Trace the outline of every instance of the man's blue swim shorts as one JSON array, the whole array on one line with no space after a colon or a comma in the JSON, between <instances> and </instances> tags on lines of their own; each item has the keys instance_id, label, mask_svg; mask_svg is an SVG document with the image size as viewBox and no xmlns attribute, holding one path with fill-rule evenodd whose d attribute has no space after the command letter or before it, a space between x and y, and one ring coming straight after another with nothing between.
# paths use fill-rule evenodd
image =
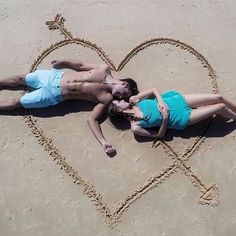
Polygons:
<instances>
[{"instance_id":1,"label":"man's blue swim shorts","mask_svg":"<svg viewBox=\"0 0 236 236\"><path fill-rule=\"evenodd\" d=\"M63 99L61 91L61 79L63 75L64 71L55 69L50 69L52 70L37 70L34 72L30 73L26 75L26 84L29 88L30 92L25 93L21 98L20 100L21 104L24 108L41 108L55 105L63 101Z\"/></svg>"}]
</instances>

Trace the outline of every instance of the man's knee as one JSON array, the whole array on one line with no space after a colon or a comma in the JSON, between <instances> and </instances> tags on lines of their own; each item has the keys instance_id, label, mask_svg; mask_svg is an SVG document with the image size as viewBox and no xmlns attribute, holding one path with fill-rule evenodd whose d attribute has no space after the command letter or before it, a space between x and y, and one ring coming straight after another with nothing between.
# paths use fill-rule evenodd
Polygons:
<instances>
[{"instance_id":1,"label":"man's knee","mask_svg":"<svg viewBox=\"0 0 236 236\"><path fill-rule=\"evenodd\" d=\"M17 108L21 106L20 99L18 98L12 98L9 102L9 106L14 107L12 108Z\"/></svg>"},{"instance_id":2,"label":"man's knee","mask_svg":"<svg viewBox=\"0 0 236 236\"><path fill-rule=\"evenodd\" d=\"M25 83L26 74L20 74L16 76L16 79L19 84L25 85L26 81Z\"/></svg>"}]
</instances>

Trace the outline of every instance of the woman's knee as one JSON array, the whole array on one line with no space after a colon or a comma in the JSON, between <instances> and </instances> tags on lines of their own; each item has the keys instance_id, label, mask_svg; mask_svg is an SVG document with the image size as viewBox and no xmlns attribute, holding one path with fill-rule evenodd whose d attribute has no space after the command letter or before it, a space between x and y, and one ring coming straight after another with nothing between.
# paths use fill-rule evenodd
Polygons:
<instances>
[{"instance_id":1,"label":"woman's knee","mask_svg":"<svg viewBox=\"0 0 236 236\"><path fill-rule=\"evenodd\" d=\"M226 106L224 103L219 103L215 105L217 106L219 111L222 111L228 108Z\"/></svg>"},{"instance_id":2,"label":"woman's knee","mask_svg":"<svg viewBox=\"0 0 236 236\"><path fill-rule=\"evenodd\" d=\"M223 102L223 98L221 94L216 94L214 95L217 101L219 102Z\"/></svg>"}]
</instances>

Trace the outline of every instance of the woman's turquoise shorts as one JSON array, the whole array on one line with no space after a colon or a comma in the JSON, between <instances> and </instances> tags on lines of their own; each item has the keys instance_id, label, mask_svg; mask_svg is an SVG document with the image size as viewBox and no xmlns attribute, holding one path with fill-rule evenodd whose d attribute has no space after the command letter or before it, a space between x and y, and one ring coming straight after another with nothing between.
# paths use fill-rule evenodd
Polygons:
<instances>
[{"instance_id":1,"label":"woman's turquoise shorts","mask_svg":"<svg viewBox=\"0 0 236 236\"><path fill-rule=\"evenodd\" d=\"M20 100L21 104L24 108L41 108L55 105L63 101L63 99L61 91L61 79L64 72L62 70L52 69L50 70L37 70L34 72L30 73L26 75L26 84L29 88L30 92L25 93L21 98Z\"/></svg>"},{"instance_id":2,"label":"woman's turquoise shorts","mask_svg":"<svg viewBox=\"0 0 236 236\"><path fill-rule=\"evenodd\" d=\"M168 128L175 129L184 129L187 125L188 124L192 109L191 108L187 103L185 99L182 95L182 94L176 91L170 91L162 95L162 97L165 103L168 105L169 109L169 115Z\"/></svg>"}]
</instances>

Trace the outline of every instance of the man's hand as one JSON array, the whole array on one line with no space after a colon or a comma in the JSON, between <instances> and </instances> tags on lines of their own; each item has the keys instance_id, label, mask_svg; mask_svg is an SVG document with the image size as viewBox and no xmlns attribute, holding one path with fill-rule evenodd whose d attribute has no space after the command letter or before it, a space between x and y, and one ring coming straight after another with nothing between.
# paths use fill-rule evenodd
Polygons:
<instances>
[{"instance_id":1,"label":"man's hand","mask_svg":"<svg viewBox=\"0 0 236 236\"><path fill-rule=\"evenodd\" d=\"M106 142L102 144L103 149L109 157L114 157L116 154L116 150L110 143Z\"/></svg>"},{"instance_id":2,"label":"man's hand","mask_svg":"<svg viewBox=\"0 0 236 236\"><path fill-rule=\"evenodd\" d=\"M51 63L52 67L56 69L61 69L66 68L63 66L65 66L63 61L57 60L53 60Z\"/></svg>"},{"instance_id":3,"label":"man's hand","mask_svg":"<svg viewBox=\"0 0 236 236\"><path fill-rule=\"evenodd\" d=\"M138 96L136 94L135 96L131 96L129 99L129 102L134 105L138 103L140 100Z\"/></svg>"}]
</instances>

